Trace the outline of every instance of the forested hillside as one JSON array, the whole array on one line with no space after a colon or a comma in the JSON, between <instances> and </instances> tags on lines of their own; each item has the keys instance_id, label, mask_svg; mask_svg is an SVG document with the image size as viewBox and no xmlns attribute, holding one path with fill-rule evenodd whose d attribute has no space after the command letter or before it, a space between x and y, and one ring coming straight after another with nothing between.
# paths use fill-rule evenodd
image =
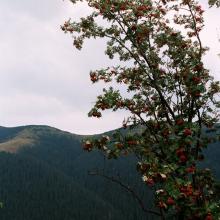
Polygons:
<instances>
[{"instance_id":1,"label":"forested hillside","mask_svg":"<svg viewBox=\"0 0 220 220\"><path fill-rule=\"evenodd\" d=\"M115 175L119 172L123 181L135 186L139 185L143 185L138 176L133 176L135 165L133 158L124 158L119 161L108 161L104 162L103 156L98 153L87 154L81 149L80 136L75 135L52 128L44 126L26 126L28 127L10 128L1 128L0 135L1 139L0 148L1 152L0 157L0 199L5 206L0 211L0 219L7 220L33 220L37 219L46 220L95 219L112 219L116 220L129 219L145 219L144 214L139 207L133 197L126 193L122 193L123 189L119 186L102 178L93 176L88 176L88 171L97 168L101 169L105 168L109 176ZM140 190L140 195L144 195L142 191L143 187L138 187ZM147 193L145 189L145 198Z\"/></svg>"},{"instance_id":2,"label":"forested hillside","mask_svg":"<svg viewBox=\"0 0 220 220\"><path fill-rule=\"evenodd\" d=\"M3 203L3 207L0 211L0 219L3 220L72 220L88 219L93 220L132 220L136 219L140 220L153 219L150 215L147 217L133 197L118 185L101 177L87 175L89 170L102 169L108 176L114 176L138 191L136 192L145 202L146 207L151 207L151 192L147 190L138 174L134 177L136 166L135 159L127 155L119 160L105 160L99 152L86 153L82 150L81 143L82 136L76 135L53 128L45 126L22 126L24 127L10 128L0 127L0 199ZM220 178L218 157L220 156L220 151L219 142L212 145L206 153L208 157L206 163L215 170L215 174Z\"/></svg>"}]
</instances>

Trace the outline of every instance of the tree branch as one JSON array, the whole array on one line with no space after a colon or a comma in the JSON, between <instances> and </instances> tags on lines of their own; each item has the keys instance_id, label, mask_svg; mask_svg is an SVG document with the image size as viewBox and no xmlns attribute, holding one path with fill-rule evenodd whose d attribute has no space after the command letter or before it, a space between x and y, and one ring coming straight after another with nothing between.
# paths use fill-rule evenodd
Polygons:
<instances>
[{"instance_id":1,"label":"tree branch","mask_svg":"<svg viewBox=\"0 0 220 220\"><path fill-rule=\"evenodd\" d=\"M119 180L111 176L111 177L106 175L103 173L95 171L88 171L88 174L91 175L96 176L100 176L106 179L119 185L131 194L132 194L132 195L138 202L143 211L147 213L153 214L159 216L161 216L161 214L155 211L145 208L144 204L143 202L133 189L123 183Z\"/></svg>"}]
</instances>

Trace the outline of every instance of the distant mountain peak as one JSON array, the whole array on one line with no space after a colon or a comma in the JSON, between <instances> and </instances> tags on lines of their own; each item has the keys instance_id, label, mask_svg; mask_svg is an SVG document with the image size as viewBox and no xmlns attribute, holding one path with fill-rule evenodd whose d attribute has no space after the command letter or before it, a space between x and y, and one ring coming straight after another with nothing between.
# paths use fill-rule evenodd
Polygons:
<instances>
[{"instance_id":1,"label":"distant mountain peak","mask_svg":"<svg viewBox=\"0 0 220 220\"><path fill-rule=\"evenodd\" d=\"M52 139L61 137L77 139L77 140L81 140L82 137L79 135L73 134L69 132L63 131L56 128L45 125L24 125L26 126L10 127L6 127L0 126L0 152L16 153L21 149L25 147L31 147L35 146L38 141L44 140L50 138Z\"/></svg>"}]
</instances>

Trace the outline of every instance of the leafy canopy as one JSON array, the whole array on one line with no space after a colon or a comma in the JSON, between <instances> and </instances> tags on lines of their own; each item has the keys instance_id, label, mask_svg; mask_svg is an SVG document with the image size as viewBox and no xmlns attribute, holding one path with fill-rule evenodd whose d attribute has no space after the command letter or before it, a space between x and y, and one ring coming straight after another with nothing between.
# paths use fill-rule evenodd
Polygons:
<instances>
[{"instance_id":1,"label":"leafy canopy","mask_svg":"<svg viewBox=\"0 0 220 220\"><path fill-rule=\"evenodd\" d=\"M204 159L202 151L210 142L215 140L214 136L207 136L202 130L203 126L208 127L212 132L219 120L218 113L220 103L217 97L220 90L220 84L210 74L204 66L202 59L208 48L203 45L200 38L200 32L204 27L203 9L199 3L193 0L107 0L87 0L88 6L92 9L92 13L86 17L82 17L79 22L68 20L61 28L66 33L71 33L74 38L74 46L80 50L86 38L108 38L105 54L112 60L117 55L122 64L89 72L92 83L102 81L108 83L112 82L112 86L103 89L103 94L97 97L97 101L88 115L98 118L102 116L101 112L107 109L117 110L122 109L128 110L132 115L123 121L123 128L129 127L133 129L125 135L117 133L112 137L104 136L100 139L87 140L84 144L84 149L90 151L95 148L99 149L109 158L116 158L129 153L133 154L138 157L137 171L141 173L144 182L155 190L155 213L163 219L172 215L181 219L216 219L220 216L218 200L213 196L213 178L209 169L202 169L197 166L198 162ZM129 98L113 88L115 83L127 85L127 91L131 98ZM210 1L210 5L218 5L218 1ZM100 18L105 22L105 26L100 23ZM72 0L74 5L77 1Z\"/></svg>"}]
</instances>

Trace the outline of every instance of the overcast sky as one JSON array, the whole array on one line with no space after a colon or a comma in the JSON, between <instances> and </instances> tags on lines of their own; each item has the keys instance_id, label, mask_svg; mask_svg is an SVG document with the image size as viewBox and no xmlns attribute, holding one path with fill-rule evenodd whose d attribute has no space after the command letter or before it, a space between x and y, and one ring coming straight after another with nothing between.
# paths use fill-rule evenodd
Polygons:
<instances>
[{"instance_id":1,"label":"overcast sky","mask_svg":"<svg viewBox=\"0 0 220 220\"><path fill-rule=\"evenodd\" d=\"M124 116L124 112L114 113L110 112L104 112L103 118L99 119L93 118L88 118L87 114L96 98L97 95L101 93L103 85L92 85L89 79L89 71L92 69L97 69L113 64L104 55L104 41L91 41L87 43L82 51L77 51L72 45L72 40L70 35L65 35L60 29L60 25L70 17L75 18L88 14L85 6L74 9L71 3L67 0L0 0L0 112L0 125L5 126L13 126L33 124L41 124L53 126L57 128L79 134L92 134L102 132L120 127ZM210 46L210 51L204 60L207 67L211 69L211 73L220 81L220 60L217 55L220 51L220 42L218 42L218 35L220 38L220 24L217 23L220 19L220 9L210 9L205 13L206 23L206 27L202 34L202 39L205 45Z\"/></svg>"}]
</instances>

